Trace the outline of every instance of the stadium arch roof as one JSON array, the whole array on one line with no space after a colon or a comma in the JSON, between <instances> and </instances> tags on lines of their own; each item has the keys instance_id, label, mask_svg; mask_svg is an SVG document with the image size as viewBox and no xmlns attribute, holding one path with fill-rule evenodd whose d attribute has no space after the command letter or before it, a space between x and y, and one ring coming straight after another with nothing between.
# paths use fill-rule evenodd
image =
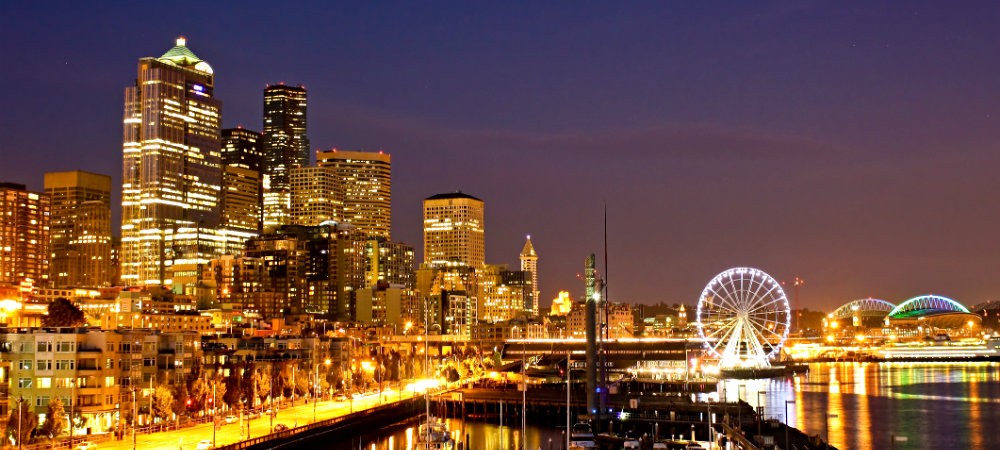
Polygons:
<instances>
[{"instance_id":1,"label":"stadium arch roof","mask_svg":"<svg viewBox=\"0 0 1000 450\"><path fill-rule=\"evenodd\" d=\"M834 318L841 319L856 317L884 317L897 306L883 299L869 298L864 298L851 301L836 309L832 314Z\"/></svg>"},{"instance_id":2,"label":"stadium arch roof","mask_svg":"<svg viewBox=\"0 0 1000 450\"><path fill-rule=\"evenodd\" d=\"M891 319L909 319L942 314L959 313L971 313L966 307L954 300L943 296L935 295L922 295L906 300L895 307L888 315Z\"/></svg>"}]
</instances>

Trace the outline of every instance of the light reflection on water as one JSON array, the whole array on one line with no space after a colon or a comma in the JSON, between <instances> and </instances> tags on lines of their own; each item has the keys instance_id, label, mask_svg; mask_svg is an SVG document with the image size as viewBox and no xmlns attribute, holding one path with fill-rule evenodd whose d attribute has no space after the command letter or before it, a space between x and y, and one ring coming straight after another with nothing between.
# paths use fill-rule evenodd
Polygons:
<instances>
[{"instance_id":1,"label":"light reflection on water","mask_svg":"<svg viewBox=\"0 0 1000 450\"><path fill-rule=\"evenodd\" d=\"M483 449L492 450L512 449L521 449L521 430L519 422L513 426L500 426L496 423L489 423L474 421L464 422L459 419L447 419L448 427L455 441L468 442L468 448L475 450ZM378 429L370 436L362 437L361 442L356 439L350 444L330 447L340 449L382 450L420 450L424 448L416 442L416 435L418 422L414 421L412 425L388 435L378 433ZM526 448L530 450L563 450L565 437L560 429L530 425L526 425Z\"/></svg>"},{"instance_id":2,"label":"light reflection on water","mask_svg":"<svg viewBox=\"0 0 1000 450\"><path fill-rule=\"evenodd\" d=\"M789 379L757 380L726 380L712 398L724 397L733 402L739 398L756 407L763 405L764 415L786 421L808 434L824 436L829 433L831 443L841 449L890 448L890 436L905 436L908 441L896 443L896 449L983 449L1000 448L1000 406L1000 363L833 363L811 364L809 373Z\"/></svg>"},{"instance_id":3,"label":"light reflection on water","mask_svg":"<svg viewBox=\"0 0 1000 450\"><path fill-rule=\"evenodd\" d=\"M730 401L743 400L755 407L763 407L765 417L788 421L795 427L811 435L829 435L831 444L840 449L889 449L891 435L906 436L907 442L896 442L895 449L999 449L1000 442L1000 363L833 363L811 364L809 373L790 378L761 380L730 380L720 383L718 391L707 396L714 400L724 397ZM456 438L470 437L470 449L520 449L520 426L499 428L496 424L448 420ZM386 436L372 436L364 440L362 450L415 450L414 427ZM564 438L560 429L528 425L526 436L527 449L562 450ZM356 440L352 448L360 448Z\"/></svg>"}]
</instances>

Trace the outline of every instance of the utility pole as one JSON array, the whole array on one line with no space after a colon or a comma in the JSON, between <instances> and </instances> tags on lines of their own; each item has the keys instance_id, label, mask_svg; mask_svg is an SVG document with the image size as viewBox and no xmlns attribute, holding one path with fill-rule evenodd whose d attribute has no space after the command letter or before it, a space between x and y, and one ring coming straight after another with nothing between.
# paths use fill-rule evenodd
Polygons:
<instances>
[{"instance_id":1,"label":"utility pole","mask_svg":"<svg viewBox=\"0 0 1000 450\"><path fill-rule=\"evenodd\" d=\"M213 379L213 385L212 383L213 391L212 407L213 425L213 432L212 445L214 449L216 446L216 431L218 427L218 422L217 424L218 416L216 410L217 381Z\"/></svg>"}]
</instances>

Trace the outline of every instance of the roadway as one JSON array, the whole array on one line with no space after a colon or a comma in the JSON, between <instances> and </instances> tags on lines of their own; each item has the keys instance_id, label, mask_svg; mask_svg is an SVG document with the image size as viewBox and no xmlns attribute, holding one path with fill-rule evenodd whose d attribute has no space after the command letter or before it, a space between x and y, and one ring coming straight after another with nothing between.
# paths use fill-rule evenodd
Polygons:
<instances>
[{"instance_id":1,"label":"roadway","mask_svg":"<svg viewBox=\"0 0 1000 450\"><path fill-rule=\"evenodd\" d=\"M205 423L166 432L138 434L135 444L136 449L168 449L173 448L194 450L200 440L213 440L213 423ZM393 391L382 396L375 394L352 400L322 400L316 405L315 412L316 422L349 414L352 410L356 411L412 397L413 393ZM283 424L290 428L313 423L314 407L311 401L279 409L273 418L268 414L249 420L249 437L259 437L270 433L274 425ZM222 425L215 433L215 447L226 445L247 439L247 418L243 417L234 423ZM128 434L123 441L108 441L99 443L99 449L129 450L133 448L132 434Z\"/></svg>"}]
</instances>

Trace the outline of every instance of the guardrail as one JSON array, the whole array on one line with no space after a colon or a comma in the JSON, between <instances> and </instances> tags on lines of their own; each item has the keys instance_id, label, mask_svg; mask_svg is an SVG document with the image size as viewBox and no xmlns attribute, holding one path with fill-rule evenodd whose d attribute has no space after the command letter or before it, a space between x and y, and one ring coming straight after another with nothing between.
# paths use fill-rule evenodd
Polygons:
<instances>
[{"instance_id":1,"label":"guardrail","mask_svg":"<svg viewBox=\"0 0 1000 450\"><path fill-rule=\"evenodd\" d=\"M275 432L235 443L216 447L221 450L239 450L251 448L264 443L285 440L290 440L300 434L306 435L313 431L333 427L345 422L351 422L377 415L399 408L400 402L377 406L369 409L361 410L347 415L336 417L286 430Z\"/></svg>"}]
</instances>

